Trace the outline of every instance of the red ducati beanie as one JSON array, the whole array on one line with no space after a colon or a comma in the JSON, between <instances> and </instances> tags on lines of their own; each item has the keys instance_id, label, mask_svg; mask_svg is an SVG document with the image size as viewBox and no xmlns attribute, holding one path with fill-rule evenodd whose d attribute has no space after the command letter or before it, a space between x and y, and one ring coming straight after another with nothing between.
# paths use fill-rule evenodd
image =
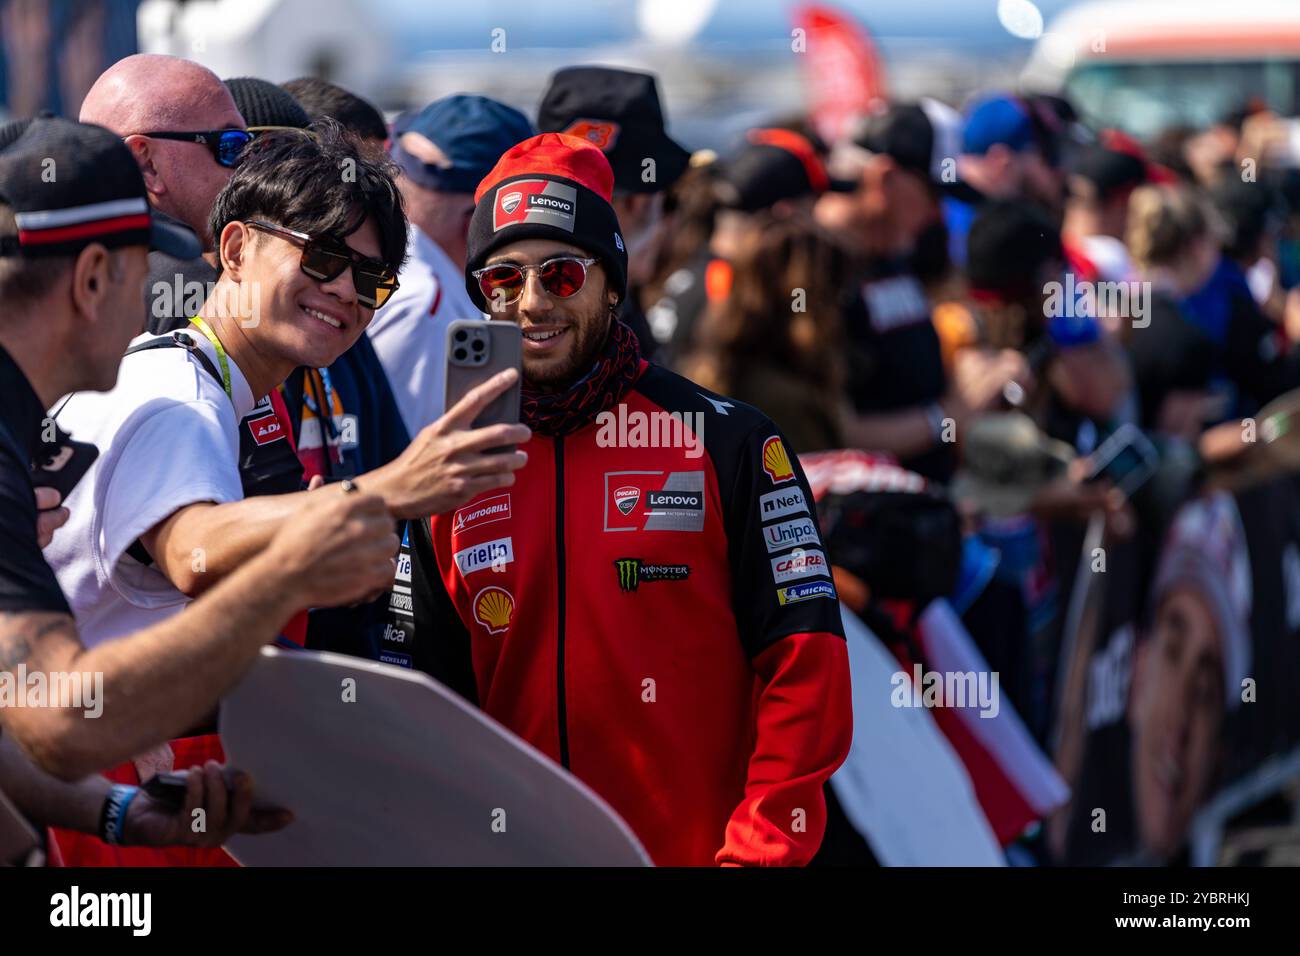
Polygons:
<instances>
[{"instance_id":1,"label":"red ducati beanie","mask_svg":"<svg viewBox=\"0 0 1300 956\"><path fill-rule=\"evenodd\" d=\"M558 133L544 133L521 142L506 152L475 192L476 207L471 219L467 244L466 287L473 302L486 313L490 306L471 273L482 267L493 252L504 245L529 238L552 239L582 248L599 258L611 285L622 299L626 296L627 256L617 217L612 206L613 172L603 152L585 139Z\"/></svg>"}]
</instances>

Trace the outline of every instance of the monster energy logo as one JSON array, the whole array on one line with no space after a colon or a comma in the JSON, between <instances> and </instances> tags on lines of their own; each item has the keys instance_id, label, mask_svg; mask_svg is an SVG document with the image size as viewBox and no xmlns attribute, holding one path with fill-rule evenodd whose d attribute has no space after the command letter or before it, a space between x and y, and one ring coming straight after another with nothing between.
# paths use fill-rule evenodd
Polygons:
<instances>
[{"instance_id":1,"label":"monster energy logo","mask_svg":"<svg viewBox=\"0 0 1300 956\"><path fill-rule=\"evenodd\" d=\"M625 592L635 592L641 582L685 580L689 575L690 571L688 564L647 564L638 558L623 558L613 562L618 574L619 587Z\"/></svg>"}]
</instances>

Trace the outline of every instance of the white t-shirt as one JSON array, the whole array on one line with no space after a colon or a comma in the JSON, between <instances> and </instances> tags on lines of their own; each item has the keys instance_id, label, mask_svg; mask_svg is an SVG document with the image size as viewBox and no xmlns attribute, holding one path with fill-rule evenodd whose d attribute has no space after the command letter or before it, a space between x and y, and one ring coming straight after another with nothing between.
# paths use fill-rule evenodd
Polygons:
<instances>
[{"instance_id":1,"label":"white t-shirt","mask_svg":"<svg viewBox=\"0 0 1300 956\"><path fill-rule=\"evenodd\" d=\"M228 360L233 396L183 348L168 346L124 357L115 389L107 393L76 392L58 412L57 423L77 440L94 443L101 454L65 502L71 516L44 552L74 612L83 642L88 646L151 626L179 612L190 601L155 566L142 564L125 552L137 538L179 509L198 502L224 503L243 499L239 467L239 423L255 404L249 385L233 360ZM190 334L219 370L216 352L203 335Z\"/></svg>"},{"instance_id":2,"label":"white t-shirt","mask_svg":"<svg viewBox=\"0 0 1300 956\"><path fill-rule=\"evenodd\" d=\"M411 437L443 415L445 379L444 359L447 328L454 319L487 319L471 301L464 287L464 275L434 241L412 223L409 232L406 263L399 275L399 291L376 312L367 332L383 367L407 429Z\"/></svg>"}]
</instances>

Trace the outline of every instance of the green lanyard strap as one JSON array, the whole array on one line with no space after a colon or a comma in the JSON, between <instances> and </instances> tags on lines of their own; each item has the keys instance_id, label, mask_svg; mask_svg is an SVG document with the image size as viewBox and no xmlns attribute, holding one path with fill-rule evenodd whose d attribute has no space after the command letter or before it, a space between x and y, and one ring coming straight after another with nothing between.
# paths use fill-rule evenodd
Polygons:
<instances>
[{"instance_id":1,"label":"green lanyard strap","mask_svg":"<svg viewBox=\"0 0 1300 956\"><path fill-rule=\"evenodd\" d=\"M213 331L203 318L196 316L190 320L205 336L213 346L217 354L221 372L223 387L228 397L233 401L232 387L228 361L226 353L221 343Z\"/></svg>"}]
</instances>

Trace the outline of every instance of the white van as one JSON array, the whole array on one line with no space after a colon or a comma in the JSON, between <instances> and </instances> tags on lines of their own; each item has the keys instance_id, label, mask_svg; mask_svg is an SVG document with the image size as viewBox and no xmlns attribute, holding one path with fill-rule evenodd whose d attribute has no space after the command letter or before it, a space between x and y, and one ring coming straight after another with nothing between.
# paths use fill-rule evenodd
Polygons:
<instances>
[{"instance_id":1,"label":"white van","mask_svg":"<svg viewBox=\"0 0 1300 956\"><path fill-rule=\"evenodd\" d=\"M1039 39L1022 75L1025 88L1038 91L1065 91L1090 125L1118 127L1140 137L1148 137L1176 124L1200 127L1219 120L1256 97L1282 116L1300 115L1300 0L1103 0L1075 5L1055 18Z\"/></svg>"}]
</instances>

